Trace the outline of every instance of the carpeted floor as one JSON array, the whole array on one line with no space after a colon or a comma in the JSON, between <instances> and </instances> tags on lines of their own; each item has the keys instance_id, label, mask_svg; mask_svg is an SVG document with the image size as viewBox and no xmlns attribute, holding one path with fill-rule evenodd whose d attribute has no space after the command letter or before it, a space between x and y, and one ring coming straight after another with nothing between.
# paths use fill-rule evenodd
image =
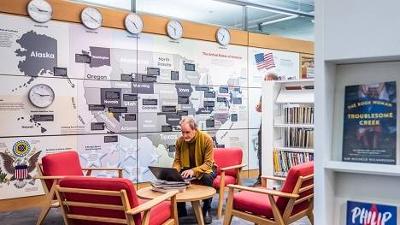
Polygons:
<instances>
[{"instance_id":1,"label":"carpeted floor","mask_svg":"<svg viewBox=\"0 0 400 225\"><path fill-rule=\"evenodd\" d=\"M7 212L0 212L0 225L35 225L40 212L40 208L35 208L26 210ZM49 214L45 220L44 225L64 225L61 213L58 209L52 209ZM180 223L186 225L197 224L195 218L194 214L190 207L190 204L187 204L189 216L180 218ZM215 195L212 204L213 221L212 225L219 225L223 224L223 219L217 220L216 217L216 212L218 197L219 196ZM251 225L255 224L244 220L234 217L232 221L232 225ZM294 225L310 225L310 224L307 218L304 218L299 221L291 224ZM244 181L244 185L250 185L255 181L248 179Z\"/></svg>"},{"instance_id":2,"label":"carpeted floor","mask_svg":"<svg viewBox=\"0 0 400 225\"><path fill-rule=\"evenodd\" d=\"M20 211L8 212L0 212L0 225L35 225L39 214L41 209L36 208L34 209L24 210ZM61 213L58 209L52 209L46 219L43 225L64 225ZM186 217L180 218L180 224L190 225L197 224L193 213L189 208L188 212L190 214ZM255 224L244 220L234 217L232 221L232 225L251 225ZM223 225L223 219L219 220L216 219L216 214L215 207L216 207L213 203L213 220L212 225ZM310 224L307 218L303 218L301 221L291 224L294 225L310 225ZM188 208L190 204L187 204Z\"/></svg>"}]
</instances>

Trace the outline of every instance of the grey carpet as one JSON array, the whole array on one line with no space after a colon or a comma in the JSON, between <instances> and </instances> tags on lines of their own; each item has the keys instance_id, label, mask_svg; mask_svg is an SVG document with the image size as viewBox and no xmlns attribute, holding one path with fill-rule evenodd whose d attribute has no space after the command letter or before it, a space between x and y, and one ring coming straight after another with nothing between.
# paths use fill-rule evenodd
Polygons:
<instances>
[{"instance_id":1,"label":"grey carpet","mask_svg":"<svg viewBox=\"0 0 400 225\"><path fill-rule=\"evenodd\" d=\"M37 218L40 212L40 208L34 208L30 209L18 211L4 212L0 212L0 225L32 225L36 224ZM64 225L61 213L58 209L52 209L49 213L45 220L44 225ZM190 204L187 204L189 216L180 219L181 224L187 225L196 224L195 217L193 212L190 207ZM217 220L216 217L216 212L218 197L216 194L213 199L212 206L213 225L223 225L223 219ZM244 220L234 217L232 221L232 225L251 225L255 224ZM293 225L310 225L310 224L307 218L304 218L299 221L291 224ZM245 179L243 183L248 186L252 184L254 180Z\"/></svg>"}]
</instances>

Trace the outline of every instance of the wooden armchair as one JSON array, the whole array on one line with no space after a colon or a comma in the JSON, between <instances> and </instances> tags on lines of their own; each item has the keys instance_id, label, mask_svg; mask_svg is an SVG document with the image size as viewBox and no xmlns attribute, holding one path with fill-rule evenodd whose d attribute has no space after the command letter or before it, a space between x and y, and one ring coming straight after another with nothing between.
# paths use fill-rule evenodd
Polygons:
<instances>
[{"instance_id":1,"label":"wooden armchair","mask_svg":"<svg viewBox=\"0 0 400 225\"><path fill-rule=\"evenodd\" d=\"M243 152L241 148L233 147L231 148L215 148L213 154L214 152L214 160L217 167L217 176L214 180L213 187L217 189L219 193L219 197L217 213L218 218L222 218L222 210L223 206L224 198L225 187L230 184L240 184L240 173L242 168L247 165L242 164Z\"/></svg>"},{"instance_id":2,"label":"wooden armchair","mask_svg":"<svg viewBox=\"0 0 400 225\"><path fill-rule=\"evenodd\" d=\"M149 201L142 201L138 199L135 188L130 180L119 178L74 177L66 177L59 182L55 189L58 201L60 203L65 225L113 225L117 224L138 225L172 225L178 223L177 217L176 198L177 191L171 191Z\"/></svg>"},{"instance_id":3,"label":"wooden armchair","mask_svg":"<svg viewBox=\"0 0 400 225\"><path fill-rule=\"evenodd\" d=\"M81 168L78 152L74 151L65 151L44 156L41 161L37 163L37 170L38 176L34 177L37 179L40 179L44 190L46 195L46 200L42 208L41 212L37 221L36 225L41 225L48 213L51 208L58 208L59 204L56 198L55 191L55 187L59 180L67 176L90 176L93 170L104 170L117 171L118 177L122 177L122 169L118 168Z\"/></svg>"},{"instance_id":4,"label":"wooden armchair","mask_svg":"<svg viewBox=\"0 0 400 225\"><path fill-rule=\"evenodd\" d=\"M255 223L255 224L276 225L287 225L305 216L307 216L313 225L313 187L313 168L314 170L313 162L298 165L291 168L283 185L282 190L271 190L263 188L256 188L233 185L228 185L229 191L224 221L224 225L230 225L233 216L236 216ZM235 189L241 191L237 193L233 193Z\"/></svg>"}]
</instances>

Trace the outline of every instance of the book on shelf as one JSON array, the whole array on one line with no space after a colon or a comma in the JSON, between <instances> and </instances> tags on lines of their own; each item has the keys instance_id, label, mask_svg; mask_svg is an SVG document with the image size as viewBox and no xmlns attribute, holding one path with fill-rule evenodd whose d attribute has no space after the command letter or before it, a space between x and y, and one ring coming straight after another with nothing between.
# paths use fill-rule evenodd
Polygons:
<instances>
[{"instance_id":1,"label":"book on shelf","mask_svg":"<svg viewBox=\"0 0 400 225\"><path fill-rule=\"evenodd\" d=\"M284 122L287 124L313 124L314 120L314 108L311 106L296 104L288 104L283 106L284 118Z\"/></svg>"},{"instance_id":2,"label":"book on shelf","mask_svg":"<svg viewBox=\"0 0 400 225\"><path fill-rule=\"evenodd\" d=\"M347 201L346 220L346 225L370 225L374 224L379 225L397 225L397 207L395 206L381 204L360 202L352 201Z\"/></svg>"},{"instance_id":3,"label":"book on shelf","mask_svg":"<svg viewBox=\"0 0 400 225\"><path fill-rule=\"evenodd\" d=\"M395 81L370 84L345 86L344 116L343 135L343 144L342 161L387 164L396 164L396 134L397 130L396 123L397 112L396 95L396 85Z\"/></svg>"},{"instance_id":4,"label":"book on shelf","mask_svg":"<svg viewBox=\"0 0 400 225\"><path fill-rule=\"evenodd\" d=\"M313 135L314 137L314 130L311 128L303 128L290 127L286 128L283 128L283 133L284 147L299 148L313 148L314 144Z\"/></svg>"},{"instance_id":5,"label":"book on shelf","mask_svg":"<svg viewBox=\"0 0 400 225\"><path fill-rule=\"evenodd\" d=\"M314 157L314 153L304 152L293 152L283 151L278 149L274 149L273 153L274 173L272 173L276 176L280 176L283 177L287 175L287 173L291 167L300 164L305 163L311 161L313 161Z\"/></svg>"}]
</instances>

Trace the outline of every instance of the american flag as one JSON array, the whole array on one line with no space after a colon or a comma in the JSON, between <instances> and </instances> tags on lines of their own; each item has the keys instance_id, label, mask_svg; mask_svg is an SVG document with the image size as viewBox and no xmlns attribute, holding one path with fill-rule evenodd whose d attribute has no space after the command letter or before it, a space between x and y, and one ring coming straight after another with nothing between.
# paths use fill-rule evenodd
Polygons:
<instances>
[{"instance_id":1,"label":"american flag","mask_svg":"<svg viewBox=\"0 0 400 225\"><path fill-rule=\"evenodd\" d=\"M25 179L28 175L28 172L27 165L17 165L15 168L15 170L14 175L17 180L21 180Z\"/></svg>"},{"instance_id":2,"label":"american flag","mask_svg":"<svg viewBox=\"0 0 400 225\"><path fill-rule=\"evenodd\" d=\"M267 70L275 67L274 59L273 58L273 54L271 53L263 54L265 53L257 53L259 54L255 54L255 59L257 67L258 70L265 69L263 68L267 69Z\"/></svg>"}]
</instances>

